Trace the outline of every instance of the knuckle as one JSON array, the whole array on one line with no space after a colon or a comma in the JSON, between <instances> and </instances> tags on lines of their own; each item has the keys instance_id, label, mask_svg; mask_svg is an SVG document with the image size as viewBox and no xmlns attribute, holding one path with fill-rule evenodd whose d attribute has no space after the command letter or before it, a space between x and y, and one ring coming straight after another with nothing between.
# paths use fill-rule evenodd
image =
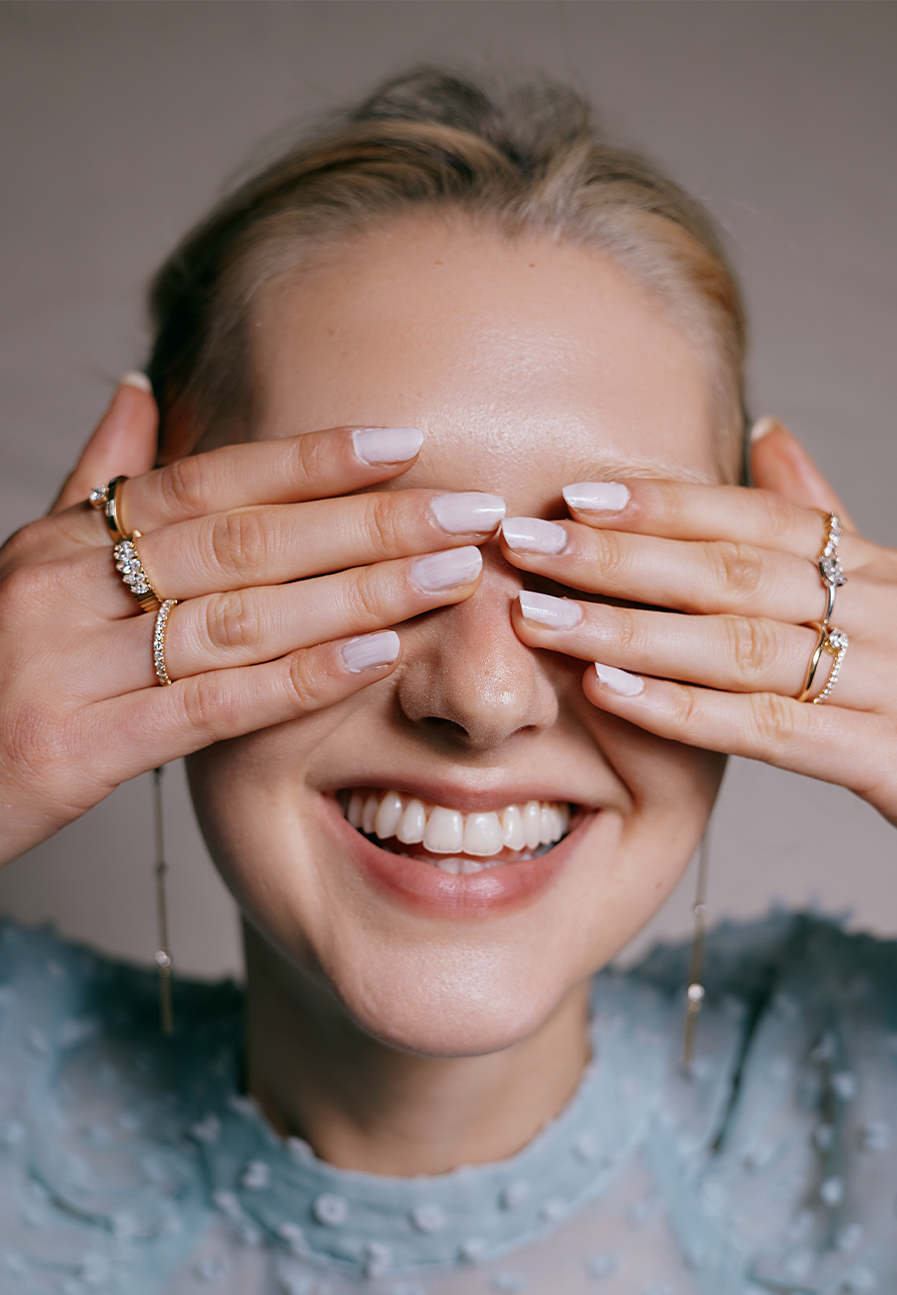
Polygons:
<instances>
[{"instance_id":1,"label":"knuckle","mask_svg":"<svg viewBox=\"0 0 897 1295\"><path fill-rule=\"evenodd\" d=\"M599 531L595 532L597 540L597 551L596 556L602 577L607 579L614 587L624 581L630 573L629 551L621 534L616 532Z\"/></svg>"},{"instance_id":2,"label":"knuckle","mask_svg":"<svg viewBox=\"0 0 897 1295\"><path fill-rule=\"evenodd\" d=\"M35 608L40 607L55 583L51 569L44 565L31 565L16 566L6 574L0 583L0 623L14 625L33 619Z\"/></svg>"},{"instance_id":3,"label":"knuckle","mask_svg":"<svg viewBox=\"0 0 897 1295\"><path fill-rule=\"evenodd\" d=\"M320 681L312 663L315 657L304 650L296 654L290 659L288 673L289 684L300 712L307 712L318 708L320 704Z\"/></svg>"},{"instance_id":4,"label":"knuckle","mask_svg":"<svg viewBox=\"0 0 897 1295\"><path fill-rule=\"evenodd\" d=\"M394 556L399 549L400 527L396 511L397 506L395 496L384 492L361 497L366 500L363 521L367 542L375 559L380 560Z\"/></svg>"},{"instance_id":5,"label":"knuckle","mask_svg":"<svg viewBox=\"0 0 897 1295\"><path fill-rule=\"evenodd\" d=\"M363 626L377 621L382 615L383 609L380 582L371 568L362 568L353 573L353 577L346 591L351 621L354 626Z\"/></svg>"},{"instance_id":6,"label":"knuckle","mask_svg":"<svg viewBox=\"0 0 897 1295\"><path fill-rule=\"evenodd\" d=\"M781 541L790 538L793 527L792 517L790 505L779 495L769 489L754 489L753 494L761 513L761 525L763 534L774 540Z\"/></svg>"},{"instance_id":7,"label":"knuckle","mask_svg":"<svg viewBox=\"0 0 897 1295\"><path fill-rule=\"evenodd\" d=\"M253 648L259 644L263 632L256 600L237 590L210 597L206 609L206 633L212 648L226 650Z\"/></svg>"},{"instance_id":8,"label":"knuckle","mask_svg":"<svg viewBox=\"0 0 897 1295\"><path fill-rule=\"evenodd\" d=\"M754 546L732 542L718 542L704 546L709 553L718 589L729 601L739 604L749 601L756 593L761 583L761 560L759 552Z\"/></svg>"},{"instance_id":9,"label":"knuckle","mask_svg":"<svg viewBox=\"0 0 897 1295\"><path fill-rule=\"evenodd\" d=\"M751 695L754 724L762 746L768 748L787 745L795 735L798 712L796 705L789 699L774 693L756 693Z\"/></svg>"},{"instance_id":10,"label":"knuckle","mask_svg":"<svg viewBox=\"0 0 897 1295\"><path fill-rule=\"evenodd\" d=\"M646 647L646 635L640 617L625 608L617 608L616 612L618 645L620 649L628 654L640 655Z\"/></svg>"},{"instance_id":11,"label":"knuckle","mask_svg":"<svg viewBox=\"0 0 897 1295\"><path fill-rule=\"evenodd\" d=\"M213 522L211 534L211 546L214 559L218 566L226 575L238 577L257 571L263 566L270 547L269 531L261 512L252 509L229 512Z\"/></svg>"},{"instance_id":12,"label":"knuckle","mask_svg":"<svg viewBox=\"0 0 897 1295\"><path fill-rule=\"evenodd\" d=\"M158 486L163 503L170 514L176 517L195 516L205 510L204 493L205 479L206 475L201 455L184 459L177 460L161 469L158 478Z\"/></svg>"},{"instance_id":13,"label":"knuckle","mask_svg":"<svg viewBox=\"0 0 897 1295\"><path fill-rule=\"evenodd\" d=\"M238 704L232 692L215 672L208 674L190 677L184 681L180 699L185 722L189 729L210 741L234 731L238 715Z\"/></svg>"},{"instance_id":14,"label":"knuckle","mask_svg":"<svg viewBox=\"0 0 897 1295\"><path fill-rule=\"evenodd\" d=\"M778 649L777 635L768 622L757 618L727 617L724 622L727 637L728 663L734 662L741 678L748 684L756 684L768 671L770 661L774 658Z\"/></svg>"}]
</instances>

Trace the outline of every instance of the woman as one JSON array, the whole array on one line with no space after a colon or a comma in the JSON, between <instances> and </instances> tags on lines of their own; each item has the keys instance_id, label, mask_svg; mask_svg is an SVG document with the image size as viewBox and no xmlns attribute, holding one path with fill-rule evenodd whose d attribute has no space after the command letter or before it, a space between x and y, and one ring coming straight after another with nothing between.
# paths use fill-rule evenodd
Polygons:
<instances>
[{"instance_id":1,"label":"woman","mask_svg":"<svg viewBox=\"0 0 897 1295\"><path fill-rule=\"evenodd\" d=\"M893 948L796 915L715 935L693 1064L679 1066L688 955L661 949L631 976L596 975L659 908L699 844L730 751L847 785L893 820L897 803L891 650L896 556L856 536L830 488L785 429L768 419L754 426L743 488L743 319L737 287L706 214L653 166L602 141L576 96L551 88L491 97L475 85L427 70L400 78L243 186L189 236L156 278L151 380L125 379L49 517L22 530L4 548L2 598L4 859L12 858L81 814L125 779L186 754L196 806L213 858L245 915L246 1005L232 989L176 984L174 1039L158 1038L150 978L39 933L5 929L2 1220L8 1290L187 1292L206 1282L234 1292L584 1292L863 1291L896 1285Z\"/></svg>"}]
</instances>

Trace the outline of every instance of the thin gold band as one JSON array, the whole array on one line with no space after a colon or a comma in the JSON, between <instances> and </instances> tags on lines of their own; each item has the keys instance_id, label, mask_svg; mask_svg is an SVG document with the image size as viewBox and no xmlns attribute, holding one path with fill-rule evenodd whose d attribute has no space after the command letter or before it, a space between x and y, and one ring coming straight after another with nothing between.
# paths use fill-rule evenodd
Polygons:
<instances>
[{"instance_id":1,"label":"thin gold band","mask_svg":"<svg viewBox=\"0 0 897 1295\"><path fill-rule=\"evenodd\" d=\"M829 628L822 622L808 622L808 627L816 629L819 637L809 662L805 676L803 687L796 699L799 702L808 702L821 659L826 654L834 658L828 679L820 693L812 699L814 704L824 702L831 694L837 681L849 642L848 636L840 629L836 627Z\"/></svg>"},{"instance_id":2,"label":"thin gold band","mask_svg":"<svg viewBox=\"0 0 897 1295\"><path fill-rule=\"evenodd\" d=\"M178 603L178 599L168 599L163 602L156 615L153 639L153 658L154 668L158 681L162 685L170 686L173 682L168 673L165 657L165 636L169 617L172 610Z\"/></svg>"},{"instance_id":3,"label":"thin gold band","mask_svg":"<svg viewBox=\"0 0 897 1295\"><path fill-rule=\"evenodd\" d=\"M89 505L98 511L102 511L111 536L116 543L126 539L126 533L118 512L119 501L119 492L123 483L129 479L127 475L121 475L112 479L107 485L93 489L88 498Z\"/></svg>"}]
</instances>

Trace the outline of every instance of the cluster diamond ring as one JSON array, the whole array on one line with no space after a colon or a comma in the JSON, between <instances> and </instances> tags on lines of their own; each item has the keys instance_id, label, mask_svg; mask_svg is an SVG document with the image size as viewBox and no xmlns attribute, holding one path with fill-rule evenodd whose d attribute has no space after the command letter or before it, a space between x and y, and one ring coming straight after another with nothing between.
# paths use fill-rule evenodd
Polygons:
<instances>
[{"instance_id":1,"label":"cluster diamond ring","mask_svg":"<svg viewBox=\"0 0 897 1295\"><path fill-rule=\"evenodd\" d=\"M160 609L162 602L151 583L139 555L135 541L140 538L141 532L135 531L130 535L125 537L114 546L113 551L116 569L121 573L123 581L144 612L155 612Z\"/></svg>"},{"instance_id":2,"label":"cluster diamond ring","mask_svg":"<svg viewBox=\"0 0 897 1295\"><path fill-rule=\"evenodd\" d=\"M817 631L818 639L807 668L803 688L795 700L802 702L810 700L810 696L822 657L826 654L834 658L829 675L824 687L816 697L812 698L813 704L823 703L830 696L837 682L850 640L842 629L835 627L828 628L823 622L811 622L809 626Z\"/></svg>"},{"instance_id":3,"label":"cluster diamond ring","mask_svg":"<svg viewBox=\"0 0 897 1295\"><path fill-rule=\"evenodd\" d=\"M817 560L817 566L826 594L826 608L821 624L828 625L833 612L836 589L848 581L841 567L838 549L842 533L841 521L833 512L826 515L826 538L822 549Z\"/></svg>"},{"instance_id":4,"label":"cluster diamond ring","mask_svg":"<svg viewBox=\"0 0 897 1295\"><path fill-rule=\"evenodd\" d=\"M88 500L91 507L98 511L102 511L109 531L114 541L118 542L126 539L126 533L120 519L118 511L120 488L129 478L123 474L114 478L108 483L91 491Z\"/></svg>"},{"instance_id":5,"label":"cluster diamond ring","mask_svg":"<svg viewBox=\"0 0 897 1295\"><path fill-rule=\"evenodd\" d=\"M153 661L155 673L160 685L169 685L173 682L168 673L165 658L165 635L169 616L171 611L178 603L178 599L167 599L162 604L157 613L155 622L153 640Z\"/></svg>"}]
</instances>

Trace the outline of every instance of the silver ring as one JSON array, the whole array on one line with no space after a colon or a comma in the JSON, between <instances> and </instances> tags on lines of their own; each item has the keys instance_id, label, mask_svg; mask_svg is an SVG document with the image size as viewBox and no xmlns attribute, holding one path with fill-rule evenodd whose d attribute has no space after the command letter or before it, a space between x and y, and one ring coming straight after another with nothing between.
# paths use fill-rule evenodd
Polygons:
<instances>
[{"instance_id":1,"label":"silver ring","mask_svg":"<svg viewBox=\"0 0 897 1295\"><path fill-rule=\"evenodd\" d=\"M91 507L98 511L102 511L108 528L114 541L119 542L127 536L118 513L118 493L123 483L129 479L126 475L119 475L104 486L98 487L91 491L88 497L88 501Z\"/></svg>"},{"instance_id":2,"label":"silver ring","mask_svg":"<svg viewBox=\"0 0 897 1295\"><path fill-rule=\"evenodd\" d=\"M848 581L841 567L838 549L842 531L839 518L833 513L826 514L827 532L825 542L817 560L817 566L826 594L826 606L822 624L827 625L833 613L836 589L842 586Z\"/></svg>"},{"instance_id":3,"label":"silver ring","mask_svg":"<svg viewBox=\"0 0 897 1295\"><path fill-rule=\"evenodd\" d=\"M173 682L168 673L165 658L165 635L169 616L171 611L178 603L178 599L167 599L162 604L156 616L154 628L153 643L153 660L155 673L160 685L170 686Z\"/></svg>"}]
</instances>

